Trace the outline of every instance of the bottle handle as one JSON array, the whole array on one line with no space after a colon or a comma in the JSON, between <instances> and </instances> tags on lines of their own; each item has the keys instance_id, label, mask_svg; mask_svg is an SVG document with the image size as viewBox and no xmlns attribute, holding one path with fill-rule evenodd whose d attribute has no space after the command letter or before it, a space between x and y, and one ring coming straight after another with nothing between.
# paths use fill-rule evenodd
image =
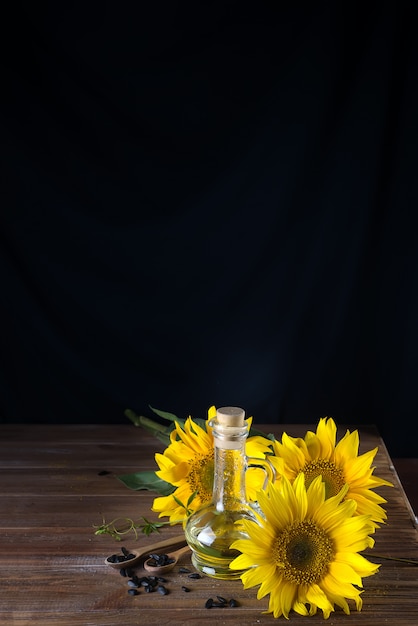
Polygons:
<instances>
[{"instance_id":1,"label":"bottle handle","mask_svg":"<svg viewBox=\"0 0 418 626\"><path fill-rule=\"evenodd\" d=\"M264 459L252 457L246 457L247 469L252 468L257 468L262 469L265 473L265 477L263 485L261 490L266 490L269 482L275 482L276 478L276 472L274 467L268 459Z\"/></svg>"}]
</instances>

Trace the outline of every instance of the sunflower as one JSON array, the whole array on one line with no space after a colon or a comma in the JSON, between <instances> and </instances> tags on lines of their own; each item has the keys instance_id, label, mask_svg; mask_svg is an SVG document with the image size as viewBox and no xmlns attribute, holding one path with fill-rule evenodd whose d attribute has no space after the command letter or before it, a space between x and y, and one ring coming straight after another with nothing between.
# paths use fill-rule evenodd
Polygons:
<instances>
[{"instance_id":1,"label":"sunflower","mask_svg":"<svg viewBox=\"0 0 418 626\"><path fill-rule=\"evenodd\" d=\"M320 476L316 477L309 486L305 486L304 476L301 472L292 483L285 477L258 494L258 503L262 514L258 518L258 523L247 519L243 522L249 538L237 540L230 546L242 553L232 561L229 567L236 570L246 569L241 578L245 589L260 585L257 595L258 600L270 594L268 612L275 616L288 618L290 610L302 615L314 615L320 608L326 620L334 609L336 604L347 614L351 613L347 600L353 600L359 612L362 606L361 592L362 578L373 574L380 568L360 555L359 551L373 546L373 539L368 535L374 530L368 516L362 515L353 516L356 505L355 500L345 499L349 486L344 486L337 495L326 498L326 487Z\"/></svg>"},{"instance_id":2,"label":"sunflower","mask_svg":"<svg viewBox=\"0 0 418 626\"><path fill-rule=\"evenodd\" d=\"M185 422L183 428L177 421L170 435L170 443L163 454L158 453L154 456L159 469L155 473L159 478L173 485L176 489L169 495L155 498L153 503L152 510L159 513L159 517L168 516L173 524L182 521L194 511L210 501L212 497L214 468L214 442L210 420L216 416L216 409L213 405L208 412L208 419L205 423L205 428L200 427L190 416ZM248 437L246 444L246 453L249 457L264 458L266 454L271 453L270 440L260 436ZM261 488L265 479L265 473L261 470L256 468L247 472L246 477L247 497L251 500L255 500L256 494ZM248 418L246 422L249 429L253 418Z\"/></svg>"},{"instance_id":3,"label":"sunflower","mask_svg":"<svg viewBox=\"0 0 418 626\"><path fill-rule=\"evenodd\" d=\"M281 442L275 440L272 444L274 455L269 459L280 475L284 474L292 482L300 473L304 474L307 487L320 474L325 484L326 497L336 495L344 485L348 484L347 498L354 499L357 505L355 514L369 516L376 529L387 517L385 511L380 505L387 501L372 490L376 487L393 485L389 482L373 475L374 469L372 464L378 448L358 456L359 438L357 429L352 432L348 431L340 441L336 443L337 426L332 418L321 418L318 424L316 432L308 431L303 439L290 437L284 432Z\"/></svg>"}]
</instances>

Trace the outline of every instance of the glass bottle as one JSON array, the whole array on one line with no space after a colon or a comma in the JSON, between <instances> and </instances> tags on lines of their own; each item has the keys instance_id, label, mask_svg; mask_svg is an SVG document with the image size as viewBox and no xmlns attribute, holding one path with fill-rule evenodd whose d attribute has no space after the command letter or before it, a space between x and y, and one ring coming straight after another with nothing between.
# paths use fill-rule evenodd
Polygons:
<instances>
[{"instance_id":1,"label":"glass bottle","mask_svg":"<svg viewBox=\"0 0 418 626\"><path fill-rule=\"evenodd\" d=\"M243 571L229 569L230 562L240 553L236 550L231 550L230 546L233 541L248 537L241 522L245 519L257 521L253 508L247 501L245 490L245 472L249 464L245 452L245 443L248 436L248 426L245 422L245 411L238 407L224 407L218 409L216 418L211 423L214 440L214 473L213 494L211 502L192 514L188 519L185 526L185 537L192 551L192 562L197 570L211 577L222 579L237 579ZM267 479L272 478L273 471L269 462L261 459L254 459L254 464L265 469Z\"/></svg>"}]
</instances>

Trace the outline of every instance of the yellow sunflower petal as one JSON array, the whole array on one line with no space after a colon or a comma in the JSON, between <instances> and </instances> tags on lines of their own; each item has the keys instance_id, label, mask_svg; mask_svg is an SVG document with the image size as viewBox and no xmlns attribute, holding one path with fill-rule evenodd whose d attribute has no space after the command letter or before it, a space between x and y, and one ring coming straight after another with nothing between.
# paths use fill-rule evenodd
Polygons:
<instances>
[{"instance_id":1,"label":"yellow sunflower petal","mask_svg":"<svg viewBox=\"0 0 418 626\"><path fill-rule=\"evenodd\" d=\"M203 453L207 450L209 443L212 445L209 441L207 432L204 430L190 418L185 421L184 430L181 427L177 422L175 424L178 435L186 446L197 453Z\"/></svg>"},{"instance_id":2,"label":"yellow sunflower petal","mask_svg":"<svg viewBox=\"0 0 418 626\"><path fill-rule=\"evenodd\" d=\"M326 594L317 584L313 584L309 586L306 595L307 601L315 605L323 611L324 617L326 620L330 614L334 609L334 607L329 600Z\"/></svg>"},{"instance_id":3,"label":"yellow sunflower petal","mask_svg":"<svg viewBox=\"0 0 418 626\"><path fill-rule=\"evenodd\" d=\"M325 592L331 603L338 606L343 610L346 615L349 615L350 613L349 605L348 604L344 597L337 595L333 594L328 590L325 591Z\"/></svg>"},{"instance_id":4,"label":"yellow sunflower petal","mask_svg":"<svg viewBox=\"0 0 418 626\"><path fill-rule=\"evenodd\" d=\"M230 569L236 570L240 570L248 568L251 568L254 564L254 563L251 557L246 554L240 554L240 555L236 557L233 561L231 561L229 565Z\"/></svg>"},{"instance_id":5,"label":"yellow sunflower petal","mask_svg":"<svg viewBox=\"0 0 418 626\"><path fill-rule=\"evenodd\" d=\"M155 460L158 465L159 466L161 471L169 470L173 467L174 463L173 462L168 456L164 454L156 453L155 456Z\"/></svg>"},{"instance_id":6,"label":"yellow sunflower petal","mask_svg":"<svg viewBox=\"0 0 418 626\"><path fill-rule=\"evenodd\" d=\"M371 465L377 452L378 448L377 447L367 452L351 460L351 462L347 463L346 470L346 478L351 484L358 480L364 481L364 476L368 476L371 472Z\"/></svg>"},{"instance_id":7,"label":"yellow sunflower petal","mask_svg":"<svg viewBox=\"0 0 418 626\"><path fill-rule=\"evenodd\" d=\"M272 562L271 553L267 552L265 548L258 546L251 541L245 540L237 540L231 544L231 549L235 549L243 552L248 562L246 567L257 565L258 566L270 564ZM242 554L234 559L233 563L242 556ZM237 569L236 564L234 566L230 565L233 569Z\"/></svg>"},{"instance_id":8,"label":"yellow sunflower petal","mask_svg":"<svg viewBox=\"0 0 418 626\"><path fill-rule=\"evenodd\" d=\"M208 410L208 420L214 419L216 417L217 413L216 407L213 404Z\"/></svg>"},{"instance_id":9,"label":"yellow sunflower petal","mask_svg":"<svg viewBox=\"0 0 418 626\"><path fill-rule=\"evenodd\" d=\"M271 557L270 551L277 532L269 525L264 524L260 517L260 524L249 520L243 520L244 528L247 533L251 536L251 540L245 539L240 539L233 543L235 549L242 551L246 551L247 547L249 548L254 545L262 546ZM239 545L234 545L239 542Z\"/></svg>"},{"instance_id":10,"label":"yellow sunflower petal","mask_svg":"<svg viewBox=\"0 0 418 626\"><path fill-rule=\"evenodd\" d=\"M262 491L258 493L258 503L270 525L273 528L281 528L287 524L291 515L292 515L289 509L289 505L279 490L280 489L274 489L267 492Z\"/></svg>"},{"instance_id":11,"label":"yellow sunflower petal","mask_svg":"<svg viewBox=\"0 0 418 626\"><path fill-rule=\"evenodd\" d=\"M357 429L351 433L347 430L346 434L344 436L338 443L335 448L334 457L335 463L340 466L345 463L346 459L354 459L358 456L359 442L359 437Z\"/></svg>"},{"instance_id":12,"label":"yellow sunflower petal","mask_svg":"<svg viewBox=\"0 0 418 626\"><path fill-rule=\"evenodd\" d=\"M371 516L370 517L373 521L374 525L383 524L387 518L387 515L385 511L380 505L373 501L378 497L380 502L385 502L384 498L380 498L377 494L373 494L373 497L369 498L361 494L357 494L353 493L352 496L355 501L357 505L357 510L358 514Z\"/></svg>"},{"instance_id":13,"label":"yellow sunflower petal","mask_svg":"<svg viewBox=\"0 0 418 626\"><path fill-rule=\"evenodd\" d=\"M308 610L307 610L305 605L300 602L295 602L293 606L293 610L297 613L303 616L307 616L309 615Z\"/></svg>"},{"instance_id":14,"label":"yellow sunflower petal","mask_svg":"<svg viewBox=\"0 0 418 626\"><path fill-rule=\"evenodd\" d=\"M329 570L330 574L340 581L357 585L358 587L362 587L362 581L360 576L349 564L338 561L332 561L329 566Z\"/></svg>"},{"instance_id":15,"label":"yellow sunflower petal","mask_svg":"<svg viewBox=\"0 0 418 626\"><path fill-rule=\"evenodd\" d=\"M335 556L335 562L345 563L349 565L362 577L366 577L376 573L379 569L380 565L369 562L365 557L357 553L351 552L338 552Z\"/></svg>"},{"instance_id":16,"label":"yellow sunflower petal","mask_svg":"<svg viewBox=\"0 0 418 626\"><path fill-rule=\"evenodd\" d=\"M317 426L316 434L321 444L321 458L331 458L335 447L337 428L335 423L332 418L321 418Z\"/></svg>"},{"instance_id":17,"label":"yellow sunflower petal","mask_svg":"<svg viewBox=\"0 0 418 626\"><path fill-rule=\"evenodd\" d=\"M323 510L323 507L325 499L325 485L322 480L320 475L311 482L307 490L307 497L308 501L307 506L307 514L310 517L314 517L318 512Z\"/></svg>"},{"instance_id":18,"label":"yellow sunflower petal","mask_svg":"<svg viewBox=\"0 0 418 626\"><path fill-rule=\"evenodd\" d=\"M166 465L164 469L155 472L157 476L163 480L176 486L180 483L179 482L184 480L188 473L189 469L189 464L185 462L181 462L176 464L171 464L171 466Z\"/></svg>"},{"instance_id":19,"label":"yellow sunflower petal","mask_svg":"<svg viewBox=\"0 0 418 626\"><path fill-rule=\"evenodd\" d=\"M253 567L246 565L250 568L241 575L241 579L243 583L245 589L260 585L264 580L269 579L274 575L275 566L269 565L264 565L257 567ZM264 597L263 592L260 592L261 587L258 591L259 595L256 597Z\"/></svg>"},{"instance_id":20,"label":"yellow sunflower petal","mask_svg":"<svg viewBox=\"0 0 418 626\"><path fill-rule=\"evenodd\" d=\"M251 458L259 458L264 459L266 454L271 454L271 442L269 439L259 436L252 436L247 439L245 447L246 455Z\"/></svg>"},{"instance_id":21,"label":"yellow sunflower petal","mask_svg":"<svg viewBox=\"0 0 418 626\"><path fill-rule=\"evenodd\" d=\"M245 484L247 500L253 501L253 502L257 501L257 493L262 490L265 484L266 480L266 474L264 470L260 468L254 467L249 467L245 474Z\"/></svg>"},{"instance_id":22,"label":"yellow sunflower petal","mask_svg":"<svg viewBox=\"0 0 418 626\"><path fill-rule=\"evenodd\" d=\"M308 500L305 486L304 482L304 478L303 474L299 474L299 476L295 480L293 484L293 488L297 505L297 515L299 519L305 519L308 507Z\"/></svg>"},{"instance_id":23,"label":"yellow sunflower petal","mask_svg":"<svg viewBox=\"0 0 418 626\"><path fill-rule=\"evenodd\" d=\"M309 454L309 459L315 460L321 458L323 455L321 442L319 438L314 432L308 431L305 436L304 441L307 447Z\"/></svg>"},{"instance_id":24,"label":"yellow sunflower petal","mask_svg":"<svg viewBox=\"0 0 418 626\"><path fill-rule=\"evenodd\" d=\"M172 494L167 496L164 496L156 497L153 502L152 509L153 511L158 512L169 509L173 502Z\"/></svg>"},{"instance_id":25,"label":"yellow sunflower petal","mask_svg":"<svg viewBox=\"0 0 418 626\"><path fill-rule=\"evenodd\" d=\"M289 619L289 613L293 606L296 599L297 593L297 587L293 584L284 580L283 580L278 594L280 605L280 609L283 615L287 619Z\"/></svg>"},{"instance_id":26,"label":"yellow sunflower petal","mask_svg":"<svg viewBox=\"0 0 418 626\"><path fill-rule=\"evenodd\" d=\"M283 433L281 443L277 441L273 442L273 448L274 452L277 456L282 457L285 461L287 468L295 474L304 466L307 459L309 459L309 453L303 440L290 437L287 433Z\"/></svg>"},{"instance_id":27,"label":"yellow sunflower petal","mask_svg":"<svg viewBox=\"0 0 418 626\"><path fill-rule=\"evenodd\" d=\"M176 524L183 521L186 517L184 509L178 505L172 495L171 496L161 497L155 498L153 504L151 508L152 511L159 513L159 517L163 517L168 516L171 524Z\"/></svg>"},{"instance_id":28,"label":"yellow sunflower petal","mask_svg":"<svg viewBox=\"0 0 418 626\"><path fill-rule=\"evenodd\" d=\"M349 599L353 599L360 592L352 584L344 582L339 579L334 577L329 571L326 576L322 579L321 584L322 588L326 591L329 590L331 593L345 597Z\"/></svg>"}]
</instances>

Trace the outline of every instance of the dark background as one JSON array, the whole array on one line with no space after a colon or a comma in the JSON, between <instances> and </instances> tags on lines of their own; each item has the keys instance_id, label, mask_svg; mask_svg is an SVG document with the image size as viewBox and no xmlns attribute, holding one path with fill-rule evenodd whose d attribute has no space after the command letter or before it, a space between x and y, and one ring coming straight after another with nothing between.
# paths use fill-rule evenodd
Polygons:
<instances>
[{"instance_id":1,"label":"dark background","mask_svg":"<svg viewBox=\"0 0 418 626\"><path fill-rule=\"evenodd\" d=\"M66 3L16 3L3 23L7 36L3 58L1 247L0 413L2 422L127 422L125 407L150 415L149 405L184 416L205 417L209 405L239 404L259 423L315 422L324 415L333 416L338 424L377 424L392 456L417 456L417 239L414 221L417 205L417 24L411 2L339 2L287 3L262 1L209 3Z\"/></svg>"}]
</instances>

